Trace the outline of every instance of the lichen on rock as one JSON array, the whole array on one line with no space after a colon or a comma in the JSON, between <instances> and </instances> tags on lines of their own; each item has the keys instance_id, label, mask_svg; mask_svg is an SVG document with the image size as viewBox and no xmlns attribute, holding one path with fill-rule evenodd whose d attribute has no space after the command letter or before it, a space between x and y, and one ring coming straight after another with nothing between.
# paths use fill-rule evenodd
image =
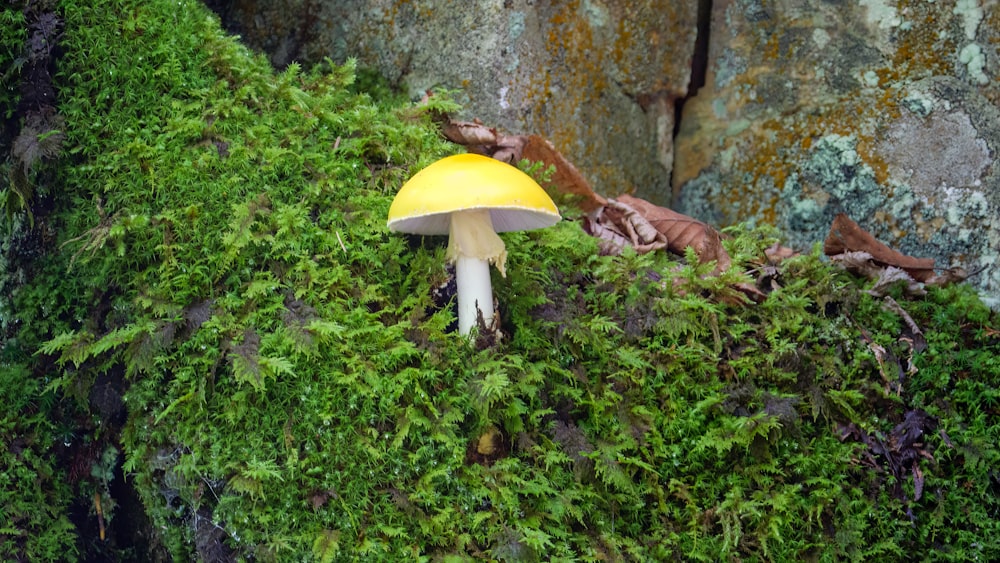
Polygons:
<instances>
[{"instance_id":1,"label":"lichen on rock","mask_svg":"<svg viewBox=\"0 0 1000 563\"><path fill-rule=\"evenodd\" d=\"M678 157L674 170L675 205L685 212L727 224L748 221L766 221L787 230L790 241L807 246L837 213L844 211L889 242L909 252L935 257L942 266L963 266L978 273L970 280L992 303L1000 303L1000 280L996 273L1000 179L995 162L1000 141L996 83L982 81L978 73L993 74L990 55L973 63L971 51L960 55L961 47L997 33L981 22L991 19L976 2L943 3L870 1L843 9L820 3L806 11L813 17L798 17L796 11L764 8L750 10L746 2L715 3L708 82L686 105L677 142Z\"/></svg>"}]
</instances>

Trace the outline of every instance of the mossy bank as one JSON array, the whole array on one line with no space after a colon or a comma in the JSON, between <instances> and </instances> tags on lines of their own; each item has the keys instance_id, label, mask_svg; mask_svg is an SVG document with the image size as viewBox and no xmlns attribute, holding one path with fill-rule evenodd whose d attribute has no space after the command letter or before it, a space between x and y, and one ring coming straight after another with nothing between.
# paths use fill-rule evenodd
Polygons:
<instances>
[{"instance_id":1,"label":"mossy bank","mask_svg":"<svg viewBox=\"0 0 1000 563\"><path fill-rule=\"evenodd\" d=\"M0 557L16 560L535 560L991 560L1000 556L998 405L1000 322L966 286L934 290L919 300L894 296L922 330L923 346L904 317L813 253L768 268L761 257L776 235L766 230L732 230L727 245L735 266L723 275L668 254L604 256L573 219L544 230L506 235L509 274L495 284L505 340L481 347L454 332L443 238L390 234L385 215L395 191L413 172L458 149L442 141L430 116L449 109L447 100L417 107L364 93L350 66L275 71L220 31L214 17L196 2L27 2L3 9L0 48L14 62L3 89L5 177L21 174L4 192L1 396L10 407L0 419ZM32 68L50 69L55 119L29 123ZM45 14L53 15L58 47L30 65L26 54ZM766 279L768 298L749 305L734 286ZM59 140L26 162L23 149L29 140Z\"/></svg>"}]
</instances>

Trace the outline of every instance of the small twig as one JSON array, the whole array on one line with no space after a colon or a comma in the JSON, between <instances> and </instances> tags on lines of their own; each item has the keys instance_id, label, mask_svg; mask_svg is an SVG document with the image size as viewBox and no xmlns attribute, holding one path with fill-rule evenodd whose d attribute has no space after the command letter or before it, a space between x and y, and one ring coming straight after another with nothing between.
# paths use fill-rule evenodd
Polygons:
<instances>
[{"instance_id":1,"label":"small twig","mask_svg":"<svg viewBox=\"0 0 1000 563\"><path fill-rule=\"evenodd\" d=\"M886 309L896 313L903 319L914 336L923 336L921 330L909 314L890 296L885 296L883 299L884 303L883 307Z\"/></svg>"},{"instance_id":2,"label":"small twig","mask_svg":"<svg viewBox=\"0 0 1000 563\"><path fill-rule=\"evenodd\" d=\"M94 500L95 510L97 515L99 527L99 537L101 541L105 541L106 535L105 525L99 492L94 492Z\"/></svg>"},{"instance_id":3,"label":"small twig","mask_svg":"<svg viewBox=\"0 0 1000 563\"><path fill-rule=\"evenodd\" d=\"M220 499L216 493L211 483L208 479L208 478L203 475L201 477L203 481L207 486L215 498L216 502L220 502Z\"/></svg>"},{"instance_id":4,"label":"small twig","mask_svg":"<svg viewBox=\"0 0 1000 563\"><path fill-rule=\"evenodd\" d=\"M98 225L86 231L82 234L66 241L60 245L60 249L72 243L87 239L84 243L73 255L70 260L69 268L71 271L75 261L87 251L90 250L90 257L94 256L100 248L104 246L111 229L113 222L117 219L118 213L110 217L106 214L103 206L103 202L101 198L96 198L97 213L99 218Z\"/></svg>"}]
</instances>

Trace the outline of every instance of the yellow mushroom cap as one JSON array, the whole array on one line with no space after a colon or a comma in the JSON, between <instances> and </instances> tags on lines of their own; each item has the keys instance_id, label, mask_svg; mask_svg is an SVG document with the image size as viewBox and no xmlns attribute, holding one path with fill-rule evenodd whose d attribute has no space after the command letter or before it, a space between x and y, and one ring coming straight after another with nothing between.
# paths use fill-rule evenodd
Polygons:
<instances>
[{"instance_id":1,"label":"yellow mushroom cap","mask_svg":"<svg viewBox=\"0 0 1000 563\"><path fill-rule=\"evenodd\" d=\"M515 167L500 161L478 154L460 154L443 158L420 171L403 185L391 205L388 215L388 226L391 231L428 235L449 234L450 214L457 211L481 209L488 209L496 232L527 230L552 226L561 219L558 209L546 192L529 176Z\"/></svg>"}]
</instances>

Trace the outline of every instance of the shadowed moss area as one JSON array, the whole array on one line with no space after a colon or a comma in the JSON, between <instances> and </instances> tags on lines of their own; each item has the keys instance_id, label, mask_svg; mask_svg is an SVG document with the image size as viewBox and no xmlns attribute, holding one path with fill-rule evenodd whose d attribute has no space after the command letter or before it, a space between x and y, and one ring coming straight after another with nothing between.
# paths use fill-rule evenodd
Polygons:
<instances>
[{"instance_id":1,"label":"shadowed moss area","mask_svg":"<svg viewBox=\"0 0 1000 563\"><path fill-rule=\"evenodd\" d=\"M733 285L748 282L777 236L767 229L732 229L726 244L735 267L715 278L691 256L646 255L598 256L597 243L569 219L547 230L506 234L509 275L494 282L506 339L493 347L478 346L454 332L443 237L409 237L388 232L385 217L395 190L413 173L456 148L443 142L429 115L450 109L446 99L421 109L359 92L351 66L277 72L221 32L214 17L197 2L60 2L55 11L65 21L55 79L64 136L60 159L34 171L34 199L4 224L2 397L21 401L0 419L0 511L0 555L8 559L59 560L100 556L105 560L426 561L773 560L990 560L1000 556L998 402L1000 323L967 286L933 290L923 299L895 298L923 331L923 348L905 319L815 252L766 267L767 299L746 305ZM131 516L122 484L134 485L150 525L126 533ZM97 495L109 538L98 540ZM15 38L22 21L6 17Z\"/></svg>"}]
</instances>

